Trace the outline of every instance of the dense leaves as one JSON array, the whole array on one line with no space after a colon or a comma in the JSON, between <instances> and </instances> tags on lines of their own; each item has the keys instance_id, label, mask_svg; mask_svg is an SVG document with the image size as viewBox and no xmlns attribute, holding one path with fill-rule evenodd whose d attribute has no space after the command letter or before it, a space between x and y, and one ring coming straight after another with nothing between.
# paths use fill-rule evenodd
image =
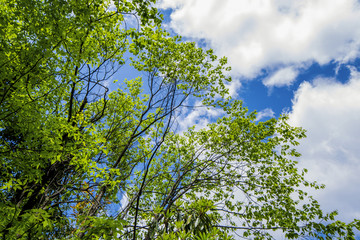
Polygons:
<instances>
[{"instance_id":1,"label":"dense leaves","mask_svg":"<svg viewBox=\"0 0 360 240\"><path fill-rule=\"evenodd\" d=\"M359 228L358 220L348 224L333 220L336 213L324 214L315 200L306 194L306 187L323 188L305 180L305 171L299 171L293 158L300 156L294 148L305 135L302 129L288 126L285 116L263 122L256 121L256 113L248 113L240 102L227 97L226 83L230 80L225 58L218 59L211 50L205 51L188 42L182 42L180 37L173 37L161 28L161 17L153 6L154 1L138 0L127 1L83 0L1 0L0 9L0 160L0 236L4 239L230 239L237 235L258 239L271 238L272 229L282 231L289 238L312 236L319 238L354 238L353 228ZM178 132L177 122L187 108L204 107L221 113L222 117L200 130L191 128L184 132Z\"/></svg>"}]
</instances>

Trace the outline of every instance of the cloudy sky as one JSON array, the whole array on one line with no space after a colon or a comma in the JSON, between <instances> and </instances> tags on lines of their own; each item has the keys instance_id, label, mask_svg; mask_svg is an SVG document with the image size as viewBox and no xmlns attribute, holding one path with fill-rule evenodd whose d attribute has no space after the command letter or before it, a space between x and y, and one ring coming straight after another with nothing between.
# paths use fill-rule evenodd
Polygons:
<instances>
[{"instance_id":1,"label":"cloudy sky","mask_svg":"<svg viewBox=\"0 0 360 240\"><path fill-rule=\"evenodd\" d=\"M289 113L291 124L307 129L307 138L301 142L299 149L303 155L299 160L301 166L309 169L308 178L326 184L327 189L313 193L325 210L339 209L341 219L347 221L354 218L360 218L360 96L360 4L355 0L300 0L296 1L286 0L162 0L160 5L165 15L167 28L174 32L196 42L206 48L213 48L218 56L227 56L232 67L233 82L229 87L233 96L243 100L248 109L260 112L258 118L276 117L283 113ZM190 123L206 124L209 117L216 117L216 112L197 112L189 113Z\"/></svg>"}]
</instances>

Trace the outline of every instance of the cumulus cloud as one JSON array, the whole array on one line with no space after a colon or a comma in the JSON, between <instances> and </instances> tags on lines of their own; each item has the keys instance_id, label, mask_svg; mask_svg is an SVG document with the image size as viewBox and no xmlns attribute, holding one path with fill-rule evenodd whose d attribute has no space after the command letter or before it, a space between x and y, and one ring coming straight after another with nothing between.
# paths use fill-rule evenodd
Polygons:
<instances>
[{"instance_id":1,"label":"cumulus cloud","mask_svg":"<svg viewBox=\"0 0 360 240\"><path fill-rule=\"evenodd\" d=\"M229 95L234 98L238 96L237 90L238 91L241 87L241 82L236 80L233 80L229 83L225 84L225 85L229 91Z\"/></svg>"},{"instance_id":2,"label":"cumulus cloud","mask_svg":"<svg viewBox=\"0 0 360 240\"><path fill-rule=\"evenodd\" d=\"M288 68L283 68L277 71L267 78L264 79L263 82L265 86L270 87L276 87L289 86L295 81L297 76L299 73L300 72L293 67L286 67Z\"/></svg>"},{"instance_id":3,"label":"cumulus cloud","mask_svg":"<svg viewBox=\"0 0 360 240\"><path fill-rule=\"evenodd\" d=\"M332 79L318 79L312 83L305 82L301 84L295 95L293 102L293 106L290 116L290 122L292 125L301 126L307 129L307 138L302 141L299 149L302 154L300 161L300 166L309 169L309 178L325 184L327 186L325 191L316 191L312 193L319 201L322 206L328 211L338 209L343 220L350 221L351 219L360 217L360 211L358 207L360 200L360 194L359 190L360 182L358 175L360 171L360 143L359 139L360 133L360 74L352 70L352 76L348 83L344 84L336 82Z\"/></svg>"},{"instance_id":4,"label":"cumulus cloud","mask_svg":"<svg viewBox=\"0 0 360 240\"><path fill-rule=\"evenodd\" d=\"M333 60L341 62L345 62L358 56L360 43L360 8L357 0L305 0L301 1L275 0L163 0L159 3L162 8L173 8L169 25L173 30L181 35L195 39L205 39L216 50L217 54L227 56L236 74L247 77L254 77L258 75L261 69L271 69L275 66L304 63L316 61L321 64L325 64Z\"/></svg>"},{"instance_id":5,"label":"cumulus cloud","mask_svg":"<svg viewBox=\"0 0 360 240\"><path fill-rule=\"evenodd\" d=\"M189 127L191 127L195 126L195 130L206 128L209 123L213 122L213 119L219 117L224 114L223 110L214 108L209 108L205 106L202 105L201 102L196 102L193 107L181 112L178 117L177 119L178 127L178 132L182 132L187 131Z\"/></svg>"},{"instance_id":6,"label":"cumulus cloud","mask_svg":"<svg viewBox=\"0 0 360 240\"><path fill-rule=\"evenodd\" d=\"M272 109L268 108L265 109L257 113L256 121L262 120L264 118L269 117L273 118L271 117L275 117L275 114Z\"/></svg>"},{"instance_id":7,"label":"cumulus cloud","mask_svg":"<svg viewBox=\"0 0 360 240\"><path fill-rule=\"evenodd\" d=\"M263 80L264 85L271 87L291 86L300 72L312 63L326 64L333 61L345 64L360 56L360 5L358 0L304 0L300 1L278 0L162 0L159 5L163 8L172 8L169 25L175 32L183 36L208 43L219 55L228 57L234 73L242 78L253 78L263 75L264 71L270 75ZM303 155L299 160L301 166L309 169L309 178L327 185L326 191L312 192L327 211L338 209L343 219L360 218L360 211L358 207L360 200L359 184L360 180L357 176L360 171L360 98L360 74L353 69L351 79L345 84L337 82L333 79L317 79L312 82L303 82L295 94L289 120L292 125L305 127L308 137L302 141L299 149ZM199 124L199 128L209 122L214 114L206 113L206 109L201 109L188 113L181 122L183 130L189 125ZM235 95L241 84L235 81L231 84L231 95ZM271 108L259 112L258 118L272 116Z\"/></svg>"}]
</instances>

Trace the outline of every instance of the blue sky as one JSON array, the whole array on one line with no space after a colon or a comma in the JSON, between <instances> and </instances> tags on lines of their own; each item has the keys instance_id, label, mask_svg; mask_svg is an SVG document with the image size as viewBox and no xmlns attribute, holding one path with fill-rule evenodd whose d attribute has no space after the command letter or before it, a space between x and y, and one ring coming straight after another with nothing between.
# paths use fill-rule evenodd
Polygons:
<instances>
[{"instance_id":1,"label":"blue sky","mask_svg":"<svg viewBox=\"0 0 360 240\"><path fill-rule=\"evenodd\" d=\"M242 100L250 110L257 110L262 117L279 116L282 112L290 115L289 123L295 126L303 126L307 131L307 138L301 142L299 150L302 154L298 165L309 170L308 178L326 184L327 188L320 192L311 192L319 201L325 210L339 210L340 218L345 221L360 217L360 179L358 175L360 170L360 108L360 3L355 0L304 0L300 1L280 0L161 0L159 5L165 15L165 25L168 30L183 36L187 40L196 41L200 47L213 48L218 56L227 56L232 69L233 82L229 86L232 96ZM203 112L188 112L188 125L195 123L202 125L217 116L216 112L209 113Z\"/></svg>"}]
</instances>

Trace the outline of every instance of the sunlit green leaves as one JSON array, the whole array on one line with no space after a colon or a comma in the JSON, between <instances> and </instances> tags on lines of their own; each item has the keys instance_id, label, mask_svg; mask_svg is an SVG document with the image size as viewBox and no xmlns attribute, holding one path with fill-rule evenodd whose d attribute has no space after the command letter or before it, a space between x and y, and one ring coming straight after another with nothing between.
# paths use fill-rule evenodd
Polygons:
<instances>
[{"instance_id":1,"label":"sunlit green leaves","mask_svg":"<svg viewBox=\"0 0 360 240\"><path fill-rule=\"evenodd\" d=\"M306 187L320 189L324 186L305 180L306 170L299 171L293 157L301 156L294 148L305 135L304 129L289 127L286 116L262 122L256 122L256 113L249 113L242 103L228 97L227 82L231 81L226 58L218 58L213 51L198 48L195 43L182 41L181 37L172 36L161 28L161 16L153 5L156 1L134 0L111 1L107 0L2 0L0 4L0 197L0 236L5 239L230 239L233 230L246 237L257 239L270 238L269 230L283 230L288 238L303 236L354 238L353 228L359 228L359 221L346 224L335 220L335 212L328 214L322 212L318 203L306 193ZM181 117L183 107L194 102L201 103L203 108L220 112L223 117L199 130L194 127L179 133L176 124ZM135 77L115 79L126 63L135 72ZM326 226L321 220L333 222Z\"/></svg>"}]
</instances>

